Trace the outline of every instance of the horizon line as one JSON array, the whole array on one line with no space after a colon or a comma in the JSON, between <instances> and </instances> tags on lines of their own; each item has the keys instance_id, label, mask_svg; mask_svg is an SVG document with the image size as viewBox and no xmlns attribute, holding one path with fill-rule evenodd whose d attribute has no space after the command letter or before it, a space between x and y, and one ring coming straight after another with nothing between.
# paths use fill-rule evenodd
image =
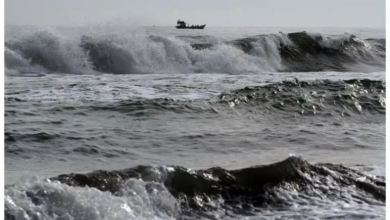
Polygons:
<instances>
[{"instance_id":1,"label":"horizon line","mask_svg":"<svg viewBox=\"0 0 390 220\"><path fill-rule=\"evenodd\" d=\"M361 28L382 29L386 30L386 26L382 27L376 26L366 27L368 26L267 26L269 25L261 26L251 26L253 25L245 26L211 26L206 24L206 27L211 28L209 27L216 28ZM100 23L96 24L4 24L4 26L37 26L58 27L79 27L88 26L93 25L91 26L107 25L103 23L99 24ZM123 25L120 24L116 25L109 25L114 27L117 26L123 26L142 27L175 27L175 25L132 25L134 24L127 25Z\"/></svg>"}]
</instances>

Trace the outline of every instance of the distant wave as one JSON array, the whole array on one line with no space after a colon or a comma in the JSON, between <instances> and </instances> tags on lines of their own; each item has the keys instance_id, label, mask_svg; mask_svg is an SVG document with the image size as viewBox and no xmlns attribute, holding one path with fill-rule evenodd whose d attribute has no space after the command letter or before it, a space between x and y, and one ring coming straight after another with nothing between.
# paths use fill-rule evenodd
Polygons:
<instances>
[{"instance_id":1,"label":"distant wave","mask_svg":"<svg viewBox=\"0 0 390 220\"><path fill-rule=\"evenodd\" d=\"M219 43L192 43L185 41L183 37L171 37L139 35L120 36L116 35L106 36L95 36L83 35L79 38L73 39L66 38L49 31L38 31L32 34L24 36L17 40L9 40L5 42L5 65L7 73L40 73L44 72L71 73L87 73L94 72L122 74L175 73L225 73L236 74L249 73L258 74L269 71L284 71L289 72L308 71L385 71L385 39L360 39L353 35L326 36L301 32L286 34L282 33L256 36Z\"/></svg>"},{"instance_id":2,"label":"distant wave","mask_svg":"<svg viewBox=\"0 0 390 220\"><path fill-rule=\"evenodd\" d=\"M297 156L291 156L285 160L269 165L257 166L234 170L228 170L218 167L202 170L192 170L184 167L174 166L167 167L149 166L139 166L123 170L107 171L97 171L85 174L64 174L42 182L34 181L27 183L7 186L5 192L5 215L7 219L14 219L19 216L41 219L52 218L56 216L67 216L68 218L83 219L119 216L136 218L173 219L186 219L190 217L206 219L215 219L209 211L217 211L231 217L238 215L250 216L265 209L273 213L292 208L295 203L304 207L310 204L323 205L327 203L342 202L349 204L358 204L362 203L374 206L384 206L386 198L386 183L384 177L375 177L366 175L356 170L337 164L311 164ZM315 213L324 218L353 218L344 206L346 214L342 212L330 213ZM364 218L374 218L373 214L365 212L358 215ZM311 217L309 213L302 212L298 217ZM110 192L105 195L101 192Z\"/></svg>"}]
</instances>

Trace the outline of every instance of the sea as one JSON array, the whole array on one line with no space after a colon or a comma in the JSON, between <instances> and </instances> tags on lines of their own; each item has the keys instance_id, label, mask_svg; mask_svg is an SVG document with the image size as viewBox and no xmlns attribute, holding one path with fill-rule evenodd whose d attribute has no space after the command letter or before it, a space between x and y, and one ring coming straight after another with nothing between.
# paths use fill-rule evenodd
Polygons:
<instances>
[{"instance_id":1,"label":"sea","mask_svg":"<svg viewBox=\"0 0 390 220\"><path fill-rule=\"evenodd\" d=\"M5 83L4 87L5 117L5 219L59 220L190 219L385 219L386 198L385 149L386 90L386 29L364 28L333 28L207 27L203 30L180 30L170 27L143 27L131 25L115 25L106 23L83 26L5 26Z\"/></svg>"}]
</instances>

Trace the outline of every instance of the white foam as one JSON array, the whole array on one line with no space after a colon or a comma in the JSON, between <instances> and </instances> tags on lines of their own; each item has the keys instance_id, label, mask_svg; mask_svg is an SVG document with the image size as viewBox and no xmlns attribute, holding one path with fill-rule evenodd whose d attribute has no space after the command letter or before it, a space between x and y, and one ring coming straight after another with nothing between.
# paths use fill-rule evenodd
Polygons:
<instances>
[{"instance_id":1,"label":"white foam","mask_svg":"<svg viewBox=\"0 0 390 220\"><path fill-rule=\"evenodd\" d=\"M21 72L40 71L38 72L51 71L64 71L70 73L91 72L88 61L78 45L79 39L63 36L52 30L44 29L46 30L39 30L35 32L20 36L18 38L7 41L5 48L5 65L8 69L12 69ZM40 64L35 64L31 63L31 57L35 57L39 60Z\"/></svg>"},{"instance_id":2,"label":"white foam","mask_svg":"<svg viewBox=\"0 0 390 220\"><path fill-rule=\"evenodd\" d=\"M66 185L37 178L32 178L23 182L19 182L5 190L5 206L19 219L71 219L75 220L80 219L116 219L120 220L125 219L174 219L180 210L178 203L163 186L157 183L146 183L135 179L127 181L122 189L116 196L108 192L102 192L94 188L82 187L71 187ZM34 204L30 198L26 195L27 190L38 196L34 196L39 200L39 204Z\"/></svg>"},{"instance_id":3,"label":"white foam","mask_svg":"<svg viewBox=\"0 0 390 220\"><path fill-rule=\"evenodd\" d=\"M239 49L223 43L209 49L197 50L191 47L189 43L172 36L161 36L153 40L144 32L136 29L125 33L116 33L108 34L97 31L86 31L88 42L101 45L100 52L108 54L113 62L113 71L117 73L129 74L136 73L191 73L195 72L210 73L218 72L235 74L248 72L257 73L264 71L278 71L281 66L281 60L278 54L279 40L272 36L266 36L263 41L255 45L255 50L250 56ZM52 72L80 73L91 72L90 58L86 52L81 50L80 43L83 36L79 33L66 34L56 32L52 30L40 30L40 31L24 33L7 41L6 48L6 67L15 70L22 68L36 66L30 63L30 57L36 57L43 64L39 67ZM11 53L18 54L18 64L12 58Z\"/></svg>"},{"instance_id":4,"label":"white foam","mask_svg":"<svg viewBox=\"0 0 390 220\"><path fill-rule=\"evenodd\" d=\"M354 79L362 79L366 78L375 80L380 79L385 80L385 72L372 73L368 74L364 73L348 73L342 74L330 72L313 72L311 73L271 73L260 75L238 75L216 74L163 74L129 75L83 75L75 77L74 75L52 74L48 76L38 77L20 77L6 76L6 85L5 97L10 96L24 100L50 102L68 102L81 101L112 102L137 98L151 99L166 98L183 101L204 99L208 99L224 92L232 91L243 88L247 86L259 86L284 80L290 80L297 78L300 80L315 80L331 78L335 80Z\"/></svg>"}]
</instances>

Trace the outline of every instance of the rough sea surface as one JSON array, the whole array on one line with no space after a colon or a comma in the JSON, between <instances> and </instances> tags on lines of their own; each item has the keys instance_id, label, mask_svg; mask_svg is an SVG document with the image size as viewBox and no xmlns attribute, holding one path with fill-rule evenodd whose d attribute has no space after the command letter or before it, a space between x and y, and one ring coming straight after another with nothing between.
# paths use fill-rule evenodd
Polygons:
<instances>
[{"instance_id":1,"label":"rough sea surface","mask_svg":"<svg viewBox=\"0 0 390 220\"><path fill-rule=\"evenodd\" d=\"M5 45L5 219L60 219L64 220L115 219L384 219L386 202L385 149L386 86L385 61L386 44L385 30L378 29L238 28L207 28L203 30L177 30L172 27L134 27L98 25L86 27L52 27L6 26Z\"/></svg>"}]
</instances>

